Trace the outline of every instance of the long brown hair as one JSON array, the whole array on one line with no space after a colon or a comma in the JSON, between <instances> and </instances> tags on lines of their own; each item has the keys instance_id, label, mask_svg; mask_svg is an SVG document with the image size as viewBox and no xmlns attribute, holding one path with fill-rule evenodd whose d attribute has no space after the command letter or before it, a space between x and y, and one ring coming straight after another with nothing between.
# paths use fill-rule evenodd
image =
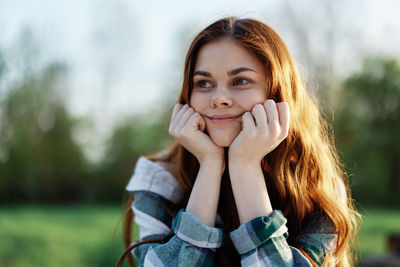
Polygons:
<instances>
[{"instance_id":1,"label":"long brown hair","mask_svg":"<svg viewBox=\"0 0 400 267\"><path fill-rule=\"evenodd\" d=\"M295 241L301 230L299 226L317 211L321 211L328 216L335 226L337 235L335 249L324 259L324 265L335 266L352 266L351 244L359 228L360 216L354 207L345 173L337 155L331 131L314 96L307 92L304 84L297 70L296 65L283 41L273 29L261 22L253 19L241 19L234 17L227 17L214 22L195 37L189 49L185 60L183 82L178 102L184 104L189 102L193 86L192 78L199 50L207 43L227 38L235 41L257 57L264 65L267 78L267 98L273 99L277 102L287 102L291 112L290 128L288 136L279 146L262 160L262 166L272 205L275 209L280 209L288 220L287 224L291 238L289 242L305 254L307 258L311 259ZM192 188L199 168L196 158L178 143L174 143L165 157L154 157L150 159L171 163L177 171L176 177L186 194L176 208L179 209L186 206ZM227 232L240 226L227 170L223 174L218 212L222 218ZM234 262L229 262L229 265L240 264L239 256L233 247L229 239L224 246L216 251L215 260L219 265L225 265L232 257ZM126 249L130 250L132 219L132 212L128 211L125 218L124 237ZM130 202L127 207L130 210Z\"/></svg>"}]
</instances>

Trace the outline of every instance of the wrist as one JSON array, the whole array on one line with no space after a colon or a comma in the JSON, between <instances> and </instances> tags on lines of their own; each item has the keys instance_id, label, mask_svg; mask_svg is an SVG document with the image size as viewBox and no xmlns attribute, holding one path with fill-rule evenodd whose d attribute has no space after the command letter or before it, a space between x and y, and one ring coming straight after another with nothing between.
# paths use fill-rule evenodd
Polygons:
<instances>
[{"instance_id":1,"label":"wrist","mask_svg":"<svg viewBox=\"0 0 400 267\"><path fill-rule=\"evenodd\" d=\"M204 165L205 164L210 165L208 164L221 165L224 161L224 154L222 153L218 153L214 154L208 154L201 156L197 157L198 160L200 165Z\"/></svg>"},{"instance_id":2,"label":"wrist","mask_svg":"<svg viewBox=\"0 0 400 267\"><path fill-rule=\"evenodd\" d=\"M224 157L213 156L209 156L204 158L203 157L200 161L199 159L200 168L205 168L211 170L221 170L221 174L223 171L225 166Z\"/></svg>"},{"instance_id":3,"label":"wrist","mask_svg":"<svg viewBox=\"0 0 400 267\"><path fill-rule=\"evenodd\" d=\"M253 165L255 164L259 164L263 158L264 156L258 154L247 150L248 151L241 151L243 152L233 150L230 148L229 147L228 154L228 159L237 162L248 163Z\"/></svg>"},{"instance_id":4,"label":"wrist","mask_svg":"<svg viewBox=\"0 0 400 267\"><path fill-rule=\"evenodd\" d=\"M229 169L233 168L248 169L260 168L261 166L261 159L254 159L247 157L228 157L228 159Z\"/></svg>"},{"instance_id":5,"label":"wrist","mask_svg":"<svg viewBox=\"0 0 400 267\"><path fill-rule=\"evenodd\" d=\"M238 161L234 158L229 160L229 169L231 185L237 208L240 221L241 224L245 223L259 216L268 216L272 211L265 179L260 162L244 160Z\"/></svg>"}]
</instances>

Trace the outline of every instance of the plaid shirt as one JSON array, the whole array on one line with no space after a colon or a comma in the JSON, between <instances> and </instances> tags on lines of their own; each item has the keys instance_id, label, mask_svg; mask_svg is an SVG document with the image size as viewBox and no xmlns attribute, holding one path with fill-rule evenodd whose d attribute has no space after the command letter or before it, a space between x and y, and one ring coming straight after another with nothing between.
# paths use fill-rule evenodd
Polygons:
<instances>
[{"instance_id":1,"label":"plaid shirt","mask_svg":"<svg viewBox=\"0 0 400 267\"><path fill-rule=\"evenodd\" d=\"M183 194L176 179L161 166L141 156L138 161L133 175L125 190L135 193L135 199L132 205L132 209L135 214L135 221L139 228L139 235L140 241L155 238L162 238L162 243L147 243L136 247L133 251L139 266L213 266L213 261L215 250L222 246L226 237L226 233L222 227L223 222L217 213L216 227L210 227L205 225L192 213L180 210L176 217L172 218L166 207L177 203ZM270 216L262 216L255 218L249 222L241 225L235 230L229 234L236 249L241 256L241 266L312 266L306 257L296 248L288 245L286 239L288 235L288 230L286 226L286 219L279 210L274 210ZM332 249L336 235L331 220L319 213L314 215L311 221L303 229L297 240L300 245L318 265L322 265L324 258L328 251Z\"/></svg>"}]
</instances>

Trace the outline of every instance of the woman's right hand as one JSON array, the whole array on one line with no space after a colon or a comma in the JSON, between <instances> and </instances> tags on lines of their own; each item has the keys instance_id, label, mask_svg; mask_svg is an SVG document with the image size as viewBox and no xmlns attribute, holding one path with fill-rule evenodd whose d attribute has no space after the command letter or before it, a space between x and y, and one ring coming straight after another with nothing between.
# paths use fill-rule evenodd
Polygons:
<instances>
[{"instance_id":1,"label":"woman's right hand","mask_svg":"<svg viewBox=\"0 0 400 267\"><path fill-rule=\"evenodd\" d=\"M186 149L196 157L201 164L208 160L224 160L224 149L216 145L207 134L204 133L206 125L204 120L198 112L197 112L187 104L183 105L178 103L175 106L173 111L169 128L169 134Z\"/></svg>"}]
</instances>

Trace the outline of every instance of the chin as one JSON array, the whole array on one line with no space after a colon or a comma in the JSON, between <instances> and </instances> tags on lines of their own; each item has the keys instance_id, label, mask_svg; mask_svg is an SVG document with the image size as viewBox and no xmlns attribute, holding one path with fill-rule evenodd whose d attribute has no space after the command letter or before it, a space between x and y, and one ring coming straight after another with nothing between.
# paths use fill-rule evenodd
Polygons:
<instances>
[{"instance_id":1,"label":"chin","mask_svg":"<svg viewBox=\"0 0 400 267\"><path fill-rule=\"evenodd\" d=\"M227 138L211 138L215 144L221 147L229 147L232 143L234 141Z\"/></svg>"},{"instance_id":2,"label":"chin","mask_svg":"<svg viewBox=\"0 0 400 267\"><path fill-rule=\"evenodd\" d=\"M224 129L226 130L218 130L212 131L214 130L209 131L209 135L214 143L219 146L222 147L229 147L232 143L241 130L239 129L228 129L230 130Z\"/></svg>"}]
</instances>

